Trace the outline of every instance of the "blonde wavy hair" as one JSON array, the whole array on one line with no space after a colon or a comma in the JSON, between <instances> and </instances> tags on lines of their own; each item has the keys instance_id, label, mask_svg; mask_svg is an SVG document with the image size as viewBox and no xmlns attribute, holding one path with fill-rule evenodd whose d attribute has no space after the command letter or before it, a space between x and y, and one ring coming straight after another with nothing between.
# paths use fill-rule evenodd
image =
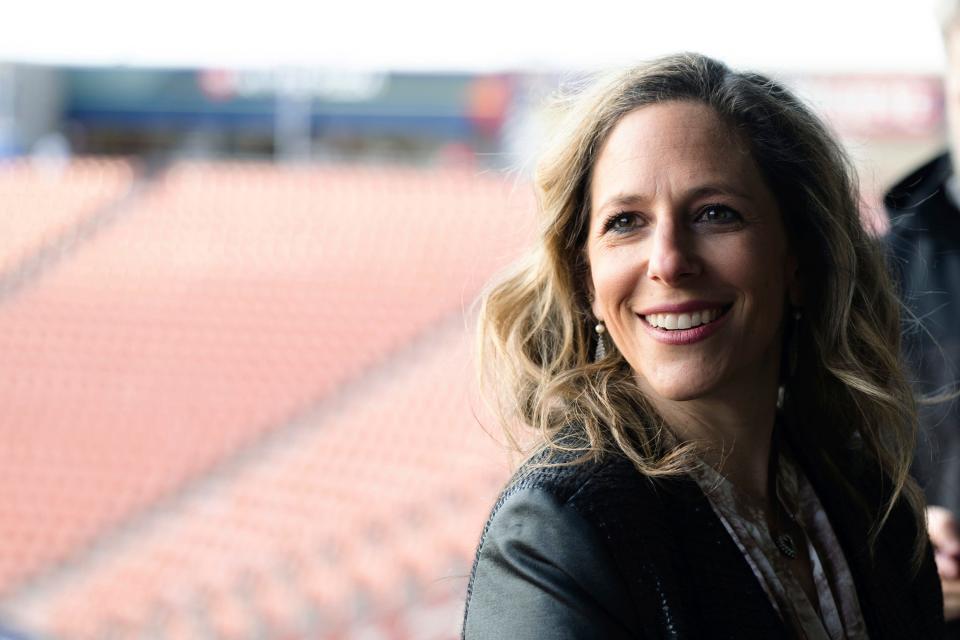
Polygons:
<instances>
[{"instance_id":1,"label":"blonde wavy hair","mask_svg":"<svg viewBox=\"0 0 960 640\"><path fill-rule=\"evenodd\" d=\"M901 495L909 503L919 526L915 559L918 567L924 551L923 498L908 474L916 432L915 405L900 362L900 309L879 246L860 223L858 187L852 165L823 122L783 86L760 74L735 72L716 60L697 54L678 54L602 78L570 97L557 99L564 118L538 165L535 181L540 219L538 242L531 254L483 295L480 308L479 341L481 379L486 391L492 391L504 424L533 429L535 449L580 453L579 461L615 451L627 457L642 474L654 477L686 473L696 462L695 444L676 444L664 423L640 392L629 365L612 344L599 362L592 357L596 344L587 283L586 241L591 171L604 141L623 116L645 105L690 99L709 105L749 143L754 159L779 205L804 283L804 304L809 310L795 335L783 336L798 343L796 367L790 378L779 426L819 461L839 465L839 453L858 439L865 454L879 466L889 499L870 532L872 543ZM566 438L574 424L578 438ZM510 437L514 445L529 438Z\"/></svg>"}]
</instances>

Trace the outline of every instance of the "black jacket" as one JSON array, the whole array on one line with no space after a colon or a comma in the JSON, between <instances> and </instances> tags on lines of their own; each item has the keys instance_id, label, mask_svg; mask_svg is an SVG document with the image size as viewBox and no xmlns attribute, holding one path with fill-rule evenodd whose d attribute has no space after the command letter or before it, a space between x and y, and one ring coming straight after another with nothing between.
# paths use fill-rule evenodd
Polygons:
<instances>
[{"instance_id":1,"label":"black jacket","mask_svg":"<svg viewBox=\"0 0 960 640\"><path fill-rule=\"evenodd\" d=\"M754 574L694 480L685 477L655 481L639 474L627 460L611 453L601 462L555 467L525 467L499 498L482 536L469 585L463 630L465 639L661 639L724 638L772 640L791 637ZM873 560L868 552L867 533L883 493L870 485L871 474L861 464L844 465L844 475L864 480L866 491L858 494L831 465L803 465L828 513L853 575L871 639L929 639L941 637L942 601L932 557L929 551L919 574L913 577L910 561L915 525L907 507L899 503L883 530Z\"/></svg>"},{"instance_id":2,"label":"black jacket","mask_svg":"<svg viewBox=\"0 0 960 640\"><path fill-rule=\"evenodd\" d=\"M905 318L904 350L916 390L926 395L954 390L960 380L960 213L948 195L944 184L953 173L949 156L944 154L927 163L890 190L884 201L891 219L886 241L903 300L909 312ZM914 465L914 473L926 493L929 503L947 507L960 516L960 404L953 401L931 406L920 406L921 433Z\"/></svg>"}]
</instances>

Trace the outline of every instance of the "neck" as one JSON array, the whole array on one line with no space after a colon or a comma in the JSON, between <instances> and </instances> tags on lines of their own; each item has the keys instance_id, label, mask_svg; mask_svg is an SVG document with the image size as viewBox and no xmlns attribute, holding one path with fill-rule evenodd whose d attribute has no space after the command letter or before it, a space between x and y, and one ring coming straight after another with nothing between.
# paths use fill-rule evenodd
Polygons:
<instances>
[{"instance_id":1,"label":"neck","mask_svg":"<svg viewBox=\"0 0 960 640\"><path fill-rule=\"evenodd\" d=\"M776 383L774 377L772 384L750 385L740 393L727 389L707 397L684 401L652 399L653 405L680 440L698 442L703 448L703 456L706 462L717 469L743 493L766 504L768 500L768 479L772 438L776 414Z\"/></svg>"}]
</instances>

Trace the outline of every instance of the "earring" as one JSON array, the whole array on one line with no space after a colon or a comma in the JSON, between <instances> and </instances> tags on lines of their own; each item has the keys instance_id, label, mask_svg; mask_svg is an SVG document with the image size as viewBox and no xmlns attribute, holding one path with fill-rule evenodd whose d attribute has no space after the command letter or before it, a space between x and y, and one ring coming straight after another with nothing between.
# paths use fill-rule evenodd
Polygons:
<instances>
[{"instance_id":1,"label":"earring","mask_svg":"<svg viewBox=\"0 0 960 640\"><path fill-rule=\"evenodd\" d=\"M784 406L786 393L786 385L793 377L796 371L799 354L799 334L802 315L800 308L793 308L791 313L792 321L789 333L787 337L786 354L786 375L781 381L778 387L777 403L776 404L777 408L782 410Z\"/></svg>"},{"instance_id":2,"label":"earring","mask_svg":"<svg viewBox=\"0 0 960 640\"><path fill-rule=\"evenodd\" d=\"M800 324L802 317L802 313L800 308L794 308L792 311L792 322L791 331L788 348L788 374L791 379L796 371L799 354L799 340Z\"/></svg>"},{"instance_id":3,"label":"earring","mask_svg":"<svg viewBox=\"0 0 960 640\"><path fill-rule=\"evenodd\" d=\"M594 361L601 361L606 355L606 349L604 340L604 336L606 329L604 323L601 321L595 325L594 330L597 335L597 342L594 357Z\"/></svg>"}]
</instances>

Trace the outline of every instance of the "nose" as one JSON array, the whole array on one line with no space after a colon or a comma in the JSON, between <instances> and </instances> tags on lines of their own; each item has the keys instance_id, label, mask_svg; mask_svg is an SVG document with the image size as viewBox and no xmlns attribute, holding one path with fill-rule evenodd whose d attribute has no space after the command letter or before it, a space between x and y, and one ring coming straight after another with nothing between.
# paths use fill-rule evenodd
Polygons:
<instances>
[{"instance_id":1,"label":"nose","mask_svg":"<svg viewBox=\"0 0 960 640\"><path fill-rule=\"evenodd\" d=\"M670 285L678 284L689 278L700 274L702 267L701 263L696 254L694 243L694 239L690 233L685 233L683 226L672 221L657 224L651 239L650 251L647 270L649 278Z\"/></svg>"}]
</instances>

